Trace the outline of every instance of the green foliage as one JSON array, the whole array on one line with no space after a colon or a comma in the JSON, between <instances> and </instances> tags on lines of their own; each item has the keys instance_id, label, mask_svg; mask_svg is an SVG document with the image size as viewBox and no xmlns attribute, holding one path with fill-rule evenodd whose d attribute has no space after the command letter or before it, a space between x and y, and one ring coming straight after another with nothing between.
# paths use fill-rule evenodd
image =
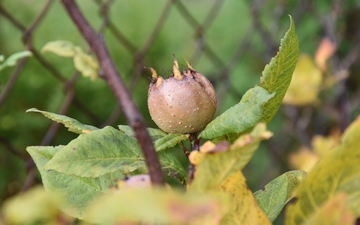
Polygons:
<instances>
[{"instance_id":1,"label":"green foliage","mask_svg":"<svg viewBox=\"0 0 360 225\"><path fill-rule=\"evenodd\" d=\"M62 210L73 217L82 218L83 213L88 204L103 193L106 193L111 185L114 185L116 180L125 177L120 172L116 172L93 178L89 177L89 178L63 174L56 171L48 171L43 168L64 146L51 147L49 146L45 147L41 146L34 146L32 147L28 147L27 150L36 164L38 169L40 172L45 190L51 193L61 194L65 200L65 204L59 206Z\"/></svg>"},{"instance_id":2,"label":"green foliage","mask_svg":"<svg viewBox=\"0 0 360 225\"><path fill-rule=\"evenodd\" d=\"M287 202L292 198L293 191L298 185L305 178L306 174L304 171L298 170L296 171L290 171L283 174L272 181L265 186L265 190L259 190L254 193L255 198L260 207L268 217L270 221L274 221L278 216Z\"/></svg>"},{"instance_id":3,"label":"green foliage","mask_svg":"<svg viewBox=\"0 0 360 225\"><path fill-rule=\"evenodd\" d=\"M273 58L271 60L269 64L265 66L260 82L260 86L267 90L270 93L276 93L275 97L273 98L263 106L264 110L263 117L261 121L269 122L273 117L278 110L281 104L287 90L290 84L293 72L295 69L299 54L299 49L298 38L295 32L295 26L293 20L290 15L290 28L285 35L281 42L280 48L278 54Z\"/></svg>"},{"instance_id":4,"label":"green foliage","mask_svg":"<svg viewBox=\"0 0 360 225\"><path fill-rule=\"evenodd\" d=\"M153 139L156 151L160 151L168 149L174 147L183 141L187 140L189 137L189 135L179 134L168 134L164 132L159 129L151 128L147 128L147 130L152 138ZM132 130L131 127L124 125L118 125L119 129L127 134L127 135L132 136L134 135Z\"/></svg>"},{"instance_id":5,"label":"green foliage","mask_svg":"<svg viewBox=\"0 0 360 225\"><path fill-rule=\"evenodd\" d=\"M102 175L118 171L124 174L131 173L136 170L145 170L145 163L139 147L135 139L126 135L111 127L106 127L102 129L94 131L88 134L81 135L72 141L58 152L45 166L45 170L53 170L64 174L73 175L81 177L98 177Z\"/></svg>"},{"instance_id":6,"label":"green foliage","mask_svg":"<svg viewBox=\"0 0 360 225\"><path fill-rule=\"evenodd\" d=\"M32 109L29 109L25 112L37 112L42 114L46 117L54 121L62 124L66 127L67 127L70 132L74 132L75 133L80 134L92 131L99 129L95 127L90 125L85 125L74 119L66 116L53 113L39 110L34 108L30 108Z\"/></svg>"},{"instance_id":7,"label":"green foliage","mask_svg":"<svg viewBox=\"0 0 360 225\"><path fill-rule=\"evenodd\" d=\"M276 94L270 94L264 89L260 87L255 87L246 92L239 104L232 107L209 123L205 129L200 133L200 137L208 139L212 139L217 137L221 137L225 135L238 134L248 130L254 127L261 119L263 115L263 104L273 97Z\"/></svg>"},{"instance_id":8,"label":"green foliage","mask_svg":"<svg viewBox=\"0 0 360 225\"><path fill-rule=\"evenodd\" d=\"M0 55L0 71L7 67L15 66L16 65L18 60L22 58L32 56L32 53L29 51L21 51L23 52L18 52L13 54L10 56L4 61L4 56L2 55Z\"/></svg>"},{"instance_id":9,"label":"green foliage","mask_svg":"<svg viewBox=\"0 0 360 225\"><path fill-rule=\"evenodd\" d=\"M346 194L346 205L351 211L355 217L360 217L360 212L359 185L360 179L360 166L359 162L360 158L358 141L360 137L360 118L358 118L344 133L341 144L322 159L310 172L306 179L299 185L294 194L296 201L295 203L291 204L287 210L286 224L300 224L305 222L309 222L309 217L313 215L323 204L340 194Z\"/></svg>"},{"instance_id":10,"label":"green foliage","mask_svg":"<svg viewBox=\"0 0 360 225\"><path fill-rule=\"evenodd\" d=\"M292 191L302 177L302 172L285 174L266 186L266 193L259 191L254 195L247 187L245 177L240 172L250 160L262 140L269 139L272 135L260 121L269 121L277 110L291 79L298 52L298 45L292 18L291 25L281 44L280 51L265 69L261 84L249 90L237 104L211 122L199 136L206 139L214 139L218 144L216 145L210 141L201 146L200 151L192 151L188 159L195 167L195 173L186 193L181 194L168 190L144 189L120 185L120 180L131 175L147 173L145 161L132 129L128 126L120 125L118 130L112 127L98 128L82 124L78 121L68 117L35 109L28 110L28 112L38 112L55 121L63 124L71 131L80 135L65 146L51 147L28 147L27 150L34 160L41 174L45 189L50 193L56 192L62 194L66 201L59 207L72 216L98 223L112 223L124 221L199 224L239 224L239 220L244 224L270 224L270 220L274 220L291 196ZM163 170L167 176L177 178L182 184L186 184L187 174L171 149L191 137L190 135L178 134L168 134L158 129L148 128L158 154ZM79 50L69 42L50 42L44 46L43 51L50 51L65 57L75 57ZM223 138L234 141L233 143L219 142ZM281 193L273 192L280 189Z\"/></svg>"},{"instance_id":11,"label":"green foliage","mask_svg":"<svg viewBox=\"0 0 360 225\"><path fill-rule=\"evenodd\" d=\"M232 107L215 119L198 135L203 138L210 139L218 138L224 136L231 140L238 135L251 129L260 121L269 122L273 117L279 108L290 83L293 71L294 71L299 53L299 46L294 23L290 16L290 27L281 41L281 43L278 54L276 55L264 69L260 82L260 87L256 87L247 91L244 95L239 104Z\"/></svg>"}]
</instances>

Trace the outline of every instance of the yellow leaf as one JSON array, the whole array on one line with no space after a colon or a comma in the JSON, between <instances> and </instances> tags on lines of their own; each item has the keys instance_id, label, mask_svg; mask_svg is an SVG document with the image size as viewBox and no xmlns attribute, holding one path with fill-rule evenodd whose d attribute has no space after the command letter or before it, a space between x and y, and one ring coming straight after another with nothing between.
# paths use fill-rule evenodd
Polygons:
<instances>
[{"instance_id":1,"label":"yellow leaf","mask_svg":"<svg viewBox=\"0 0 360 225\"><path fill-rule=\"evenodd\" d=\"M354 225L356 220L352 213L346 205L347 197L344 193L340 193L335 196L331 198L316 211L310 218L305 221L304 225L323 225L321 224L328 225Z\"/></svg>"},{"instance_id":2,"label":"yellow leaf","mask_svg":"<svg viewBox=\"0 0 360 225\"><path fill-rule=\"evenodd\" d=\"M204 224L215 225L219 224L220 220L227 211L228 199L226 195L220 193L211 195L188 193L184 194L173 190L158 188L148 189L134 188L136 189L126 189L113 195L102 196L92 203L85 214L84 220L104 224L113 224L118 222L143 222L150 224L156 220L156 224L179 224L200 225Z\"/></svg>"},{"instance_id":3,"label":"yellow leaf","mask_svg":"<svg viewBox=\"0 0 360 225\"><path fill-rule=\"evenodd\" d=\"M59 40L60 41L54 41L46 43L44 47L40 50L44 53L45 52L51 52L60 56L65 57L73 57L75 53L75 47L72 43L67 41L63 41Z\"/></svg>"},{"instance_id":4,"label":"yellow leaf","mask_svg":"<svg viewBox=\"0 0 360 225\"><path fill-rule=\"evenodd\" d=\"M326 137L319 135L315 135L312 140L312 145L314 150L321 158L325 156L335 147L339 144L340 144L340 133L336 134L331 134L331 135Z\"/></svg>"},{"instance_id":5,"label":"yellow leaf","mask_svg":"<svg viewBox=\"0 0 360 225\"><path fill-rule=\"evenodd\" d=\"M271 137L272 133L267 130L265 123L259 123L254 128L250 134L241 135L230 147L227 142L220 142L212 149L205 152L200 152L201 155L193 155L190 160L195 160L198 165L196 168L194 180L192 182L189 186L189 189L201 192L215 190L219 189L223 181L227 179L227 177L234 173L243 169L250 160L253 154L258 147L260 142Z\"/></svg>"},{"instance_id":6,"label":"yellow leaf","mask_svg":"<svg viewBox=\"0 0 360 225\"><path fill-rule=\"evenodd\" d=\"M291 154L289 157L290 164L291 164L293 168L307 172L309 172L318 161L321 158L316 153L305 147L301 147L297 152Z\"/></svg>"},{"instance_id":7,"label":"yellow leaf","mask_svg":"<svg viewBox=\"0 0 360 225\"><path fill-rule=\"evenodd\" d=\"M3 215L8 224L34 224L39 221L48 222L45 224L61 224L56 222L58 215L59 217L60 212L57 207L63 202L61 197L57 195L51 195L46 192L43 187L37 186L24 193L11 198L6 201L3 206Z\"/></svg>"},{"instance_id":8,"label":"yellow leaf","mask_svg":"<svg viewBox=\"0 0 360 225\"><path fill-rule=\"evenodd\" d=\"M245 178L240 170L226 179L220 188L231 196L231 205L230 212L226 214L222 220L221 219L221 224L251 225L264 225L271 224L267 217L258 205L252 193L248 187L247 187Z\"/></svg>"},{"instance_id":9,"label":"yellow leaf","mask_svg":"<svg viewBox=\"0 0 360 225\"><path fill-rule=\"evenodd\" d=\"M76 69L80 72L81 72L84 77L88 77L94 80L98 77L98 74L99 66L96 60L90 55L85 53L78 47L76 47L76 51L74 55L74 65Z\"/></svg>"},{"instance_id":10,"label":"yellow leaf","mask_svg":"<svg viewBox=\"0 0 360 225\"><path fill-rule=\"evenodd\" d=\"M297 64L295 70L293 74L292 80L283 100L283 103L293 105L299 106L316 103L319 90L323 79L321 71L317 68L312 59L309 55L303 54L299 56Z\"/></svg>"},{"instance_id":11,"label":"yellow leaf","mask_svg":"<svg viewBox=\"0 0 360 225\"><path fill-rule=\"evenodd\" d=\"M334 129L329 136L324 137L320 135L315 135L312 139L312 149L302 146L297 152L293 153L289 156L289 160L292 166L297 169L309 172L312 168L320 159L324 157L336 146L340 143L340 132L338 129Z\"/></svg>"},{"instance_id":12,"label":"yellow leaf","mask_svg":"<svg viewBox=\"0 0 360 225\"><path fill-rule=\"evenodd\" d=\"M322 159L312 170L296 190L294 195L297 200L287 208L286 221L285 225L290 225L301 224L313 215L323 204L334 196L340 193L344 193L348 195L346 204L356 217L360 217L360 191L359 187L360 179L360 147L359 143L360 137L360 117L358 117L356 121L351 124L344 134L340 145L335 148Z\"/></svg>"}]
</instances>

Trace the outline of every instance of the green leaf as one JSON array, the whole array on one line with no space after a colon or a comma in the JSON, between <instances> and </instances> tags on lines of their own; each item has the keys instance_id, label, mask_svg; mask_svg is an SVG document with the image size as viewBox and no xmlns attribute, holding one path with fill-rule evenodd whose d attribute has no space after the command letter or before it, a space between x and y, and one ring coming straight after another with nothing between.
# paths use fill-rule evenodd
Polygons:
<instances>
[{"instance_id":1,"label":"green leaf","mask_svg":"<svg viewBox=\"0 0 360 225\"><path fill-rule=\"evenodd\" d=\"M62 210L73 217L82 218L83 213L88 204L101 194L105 192L106 193L111 185L114 185L116 180L124 178L122 174L118 172L108 174L95 178L85 178L72 175L68 175L53 171L48 171L44 169L45 164L49 162L55 154L62 150L64 146L51 147L49 146L32 146L26 148L34 161L41 175L43 184L46 190L51 193L60 194L65 197L66 204L61 207Z\"/></svg>"},{"instance_id":2,"label":"green leaf","mask_svg":"<svg viewBox=\"0 0 360 225\"><path fill-rule=\"evenodd\" d=\"M208 153L198 152L200 154L204 154L203 159L196 168L195 177L190 186L189 189L198 191L215 190L219 189L224 181L232 174L244 168L244 167L250 160L253 154L258 147L261 140L267 139L271 137L272 133L266 130L266 125L262 123L256 126L250 134L247 134L240 137L230 146L230 148L223 152L212 153Z\"/></svg>"},{"instance_id":3,"label":"green leaf","mask_svg":"<svg viewBox=\"0 0 360 225\"><path fill-rule=\"evenodd\" d=\"M1 65L0 63L0 71L7 67L15 66L16 65L18 60L22 58L32 56L32 53L29 51L21 51L23 52L18 52L13 54L6 59ZM2 62L4 58L3 59L3 55L0 60L0 62Z\"/></svg>"},{"instance_id":4,"label":"green leaf","mask_svg":"<svg viewBox=\"0 0 360 225\"><path fill-rule=\"evenodd\" d=\"M169 134L155 141L155 147L157 151L160 151L168 149L175 146L181 142L188 139L189 135L179 134Z\"/></svg>"},{"instance_id":5,"label":"green leaf","mask_svg":"<svg viewBox=\"0 0 360 225\"><path fill-rule=\"evenodd\" d=\"M93 131L88 134L83 134L69 143L45 165L45 169L49 170L53 170L64 174L73 175L81 177L96 177L117 171L125 175L137 170L147 172L145 161L136 139L112 127L105 127L105 128ZM163 168L167 174L178 179L184 183L187 175L177 158L170 151L162 151L158 156Z\"/></svg>"},{"instance_id":6,"label":"green leaf","mask_svg":"<svg viewBox=\"0 0 360 225\"><path fill-rule=\"evenodd\" d=\"M179 134L168 134L164 132L159 129L151 128L147 128L147 130L152 138L154 142L155 148L157 152L171 148L175 146L181 142L187 139L188 139L189 135ZM134 136L134 133L131 127L124 125L118 125L119 129L129 136Z\"/></svg>"},{"instance_id":7,"label":"green leaf","mask_svg":"<svg viewBox=\"0 0 360 225\"><path fill-rule=\"evenodd\" d=\"M146 189L136 188L132 189L121 190L112 196L104 196L100 198L92 204L86 213L84 219L93 223L120 224L125 224L122 222L134 222L134 224L187 224L191 225L210 224L218 224L226 209L226 203L229 201L226 195L217 193L212 195L196 194L184 194L175 190L158 188Z\"/></svg>"},{"instance_id":8,"label":"green leaf","mask_svg":"<svg viewBox=\"0 0 360 225\"><path fill-rule=\"evenodd\" d=\"M166 176L175 178L179 180L182 184L186 184L187 174L186 170L183 167L171 150L164 150L157 153L164 172Z\"/></svg>"},{"instance_id":9,"label":"green leaf","mask_svg":"<svg viewBox=\"0 0 360 225\"><path fill-rule=\"evenodd\" d=\"M278 110L281 104L287 89L291 81L293 71L294 71L299 53L299 46L294 24L292 19L290 16L290 27L281 41L281 45L279 51L275 57L271 59L270 63L265 67L260 82L260 87L256 87L246 92L239 104L236 105L225 112L208 124L206 128L198 135L203 138L210 139L218 138L219 139L224 139L224 135L228 139L236 138L240 134L249 131L260 121L269 122Z\"/></svg>"},{"instance_id":10,"label":"green leaf","mask_svg":"<svg viewBox=\"0 0 360 225\"><path fill-rule=\"evenodd\" d=\"M359 144L360 136L360 116L356 121L351 124L342 137L342 144L330 151L309 173L305 179L296 190L294 196L298 200L287 208L286 219L286 225L301 224L316 213L319 208L327 201L331 198L341 193L347 194L346 204L352 212L355 217L360 217L360 191L359 187L360 179L360 148Z\"/></svg>"},{"instance_id":11,"label":"green leaf","mask_svg":"<svg viewBox=\"0 0 360 225\"><path fill-rule=\"evenodd\" d=\"M76 120L66 116L53 113L39 110L35 108L30 108L32 109L29 109L25 112L37 112L42 114L46 117L54 121L62 124L66 127L67 127L69 131L79 134L86 133L90 133L88 132L93 131L99 129L93 126L83 124Z\"/></svg>"},{"instance_id":12,"label":"green leaf","mask_svg":"<svg viewBox=\"0 0 360 225\"><path fill-rule=\"evenodd\" d=\"M144 158L136 140L117 130L111 127L105 127L105 128L94 131L88 134L79 135L79 137L73 140L52 158L45 166L45 170L54 170L61 173L83 177L96 177L116 171L119 171L124 174L132 172L138 169L145 168Z\"/></svg>"},{"instance_id":13,"label":"green leaf","mask_svg":"<svg viewBox=\"0 0 360 225\"><path fill-rule=\"evenodd\" d=\"M270 221L274 221L280 213L285 205L291 198L294 190L305 177L306 176L306 172L299 170L294 171L290 171L283 174L272 181L265 186L265 190L259 190L254 193L255 198L263 212L266 214Z\"/></svg>"},{"instance_id":14,"label":"green leaf","mask_svg":"<svg viewBox=\"0 0 360 225\"><path fill-rule=\"evenodd\" d=\"M257 86L247 91L240 102L226 111L211 122L207 126L199 135L199 137L207 139L211 139L231 134L239 134L252 128L260 121L263 115L263 104L270 100L276 94L269 94L266 90L261 87Z\"/></svg>"},{"instance_id":15,"label":"green leaf","mask_svg":"<svg viewBox=\"0 0 360 225\"><path fill-rule=\"evenodd\" d=\"M168 134L159 129L153 128L147 128L147 130L153 141L155 141L159 139L168 135ZM129 126L125 125L118 125L119 130L123 131L123 132L129 136L131 136L135 137L133 129Z\"/></svg>"},{"instance_id":16,"label":"green leaf","mask_svg":"<svg viewBox=\"0 0 360 225\"><path fill-rule=\"evenodd\" d=\"M263 117L261 121L268 122L270 121L278 110L281 104L287 90L290 84L293 72L294 72L299 54L299 45L297 36L295 32L295 28L294 21L290 15L290 27L281 41L279 51L275 57L271 59L270 63L266 66L263 72L260 82L260 86L267 90L270 93L276 93L275 97L265 104L264 107Z\"/></svg>"},{"instance_id":17,"label":"green leaf","mask_svg":"<svg viewBox=\"0 0 360 225\"><path fill-rule=\"evenodd\" d=\"M42 53L47 52L51 52L57 55L64 57L73 57L75 54L75 44L74 46L71 42L59 40L57 41L52 41L45 44L42 49L41 48Z\"/></svg>"}]
</instances>

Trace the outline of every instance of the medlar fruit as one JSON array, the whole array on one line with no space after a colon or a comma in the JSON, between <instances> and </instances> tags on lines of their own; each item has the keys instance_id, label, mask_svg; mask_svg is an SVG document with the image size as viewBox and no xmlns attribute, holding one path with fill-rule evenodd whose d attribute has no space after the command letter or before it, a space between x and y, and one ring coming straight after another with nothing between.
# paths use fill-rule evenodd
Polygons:
<instances>
[{"instance_id":1,"label":"medlar fruit","mask_svg":"<svg viewBox=\"0 0 360 225\"><path fill-rule=\"evenodd\" d=\"M192 133L196 133L204 129L207 124L212 121L217 107L217 101L214 89L211 83L206 77L199 73L185 60L187 64L187 69L181 72L177 61L174 55L173 73L167 80L159 76L158 78L156 71L152 68L148 68L152 71L152 81L150 84L148 92L148 108L153 121L156 123L159 128L168 133L181 133L185 134Z\"/></svg>"}]
</instances>

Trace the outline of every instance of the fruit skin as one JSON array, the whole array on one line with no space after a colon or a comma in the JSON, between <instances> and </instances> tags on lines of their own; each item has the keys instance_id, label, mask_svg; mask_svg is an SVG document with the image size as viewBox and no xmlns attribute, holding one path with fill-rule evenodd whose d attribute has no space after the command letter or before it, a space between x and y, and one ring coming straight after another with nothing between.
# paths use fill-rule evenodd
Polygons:
<instances>
[{"instance_id":1,"label":"fruit skin","mask_svg":"<svg viewBox=\"0 0 360 225\"><path fill-rule=\"evenodd\" d=\"M157 77L156 72L151 68L153 75L153 80L149 86L148 97L148 107L152 118L159 128L168 133L182 133L186 134L191 133L196 133L204 129L208 123L212 121L216 111L217 103L215 92L213 86L206 77L196 71L188 64L189 69L180 73L176 59L174 61L174 74L166 80L161 77Z\"/></svg>"}]
</instances>

